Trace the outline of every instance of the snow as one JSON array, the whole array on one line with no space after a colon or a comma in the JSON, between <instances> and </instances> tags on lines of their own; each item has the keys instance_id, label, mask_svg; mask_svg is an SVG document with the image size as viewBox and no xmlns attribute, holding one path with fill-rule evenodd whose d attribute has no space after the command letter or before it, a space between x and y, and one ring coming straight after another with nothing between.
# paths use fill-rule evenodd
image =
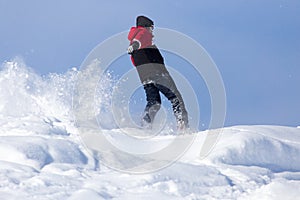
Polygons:
<instances>
[{"instance_id":1,"label":"snow","mask_svg":"<svg viewBox=\"0 0 300 200\"><path fill-rule=\"evenodd\" d=\"M192 144L180 159L163 168L150 173L132 174L116 171L108 167L99 160L95 159L83 142L73 118L71 104L72 97L71 93L77 71L73 69L63 74L50 74L46 76L39 76L18 59L13 61L3 64L0 74L0 199L10 200L48 199L54 200L63 199L75 200L88 199L131 199L247 199L297 199L300 194L300 127L290 127L263 125L226 127L220 130L221 134L212 151L205 157L199 156L205 137L212 132L206 131L192 133L197 136ZM144 146L143 153L148 153L168 144L177 136L164 134L150 140L143 140L142 145L133 145L128 149L133 151ZM127 138L116 128L105 130L110 139L126 148L126 144L132 144L138 142ZM157 145L151 149L147 148L149 142L153 142ZM177 137L183 140L191 135L184 135Z\"/></svg>"}]
</instances>

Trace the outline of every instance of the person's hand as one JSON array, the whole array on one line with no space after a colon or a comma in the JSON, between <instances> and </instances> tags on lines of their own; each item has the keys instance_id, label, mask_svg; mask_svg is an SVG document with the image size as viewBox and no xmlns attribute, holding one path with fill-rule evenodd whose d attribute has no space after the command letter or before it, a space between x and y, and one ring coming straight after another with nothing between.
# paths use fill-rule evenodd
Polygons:
<instances>
[{"instance_id":1,"label":"person's hand","mask_svg":"<svg viewBox=\"0 0 300 200\"><path fill-rule=\"evenodd\" d=\"M133 46L131 45L130 45L127 50L128 55L129 54L132 54L134 50Z\"/></svg>"}]
</instances>

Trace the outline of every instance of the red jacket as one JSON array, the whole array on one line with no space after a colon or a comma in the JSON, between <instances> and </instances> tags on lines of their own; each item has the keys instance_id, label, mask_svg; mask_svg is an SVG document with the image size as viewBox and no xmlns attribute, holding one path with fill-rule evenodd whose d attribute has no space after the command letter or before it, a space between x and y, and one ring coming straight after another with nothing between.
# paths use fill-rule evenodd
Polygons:
<instances>
[{"instance_id":1,"label":"red jacket","mask_svg":"<svg viewBox=\"0 0 300 200\"><path fill-rule=\"evenodd\" d=\"M128 35L128 40L130 41L130 45L135 41L139 42L140 46L139 49L150 47L152 44L152 40L153 36L151 32L144 27L139 26L137 27L132 27Z\"/></svg>"},{"instance_id":2,"label":"red jacket","mask_svg":"<svg viewBox=\"0 0 300 200\"><path fill-rule=\"evenodd\" d=\"M130 45L135 41L139 43L139 47L138 49L133 51L131 55L131 60L134 66L138 66L149 63L153 63L164 64L164 62L163 58L158 49L152 42L153 36L151 32L146 28L144 27L139 26L137 27L132 27L129 32L128 37L129 42L130 40Z\"/></svg>"}]
</instances>

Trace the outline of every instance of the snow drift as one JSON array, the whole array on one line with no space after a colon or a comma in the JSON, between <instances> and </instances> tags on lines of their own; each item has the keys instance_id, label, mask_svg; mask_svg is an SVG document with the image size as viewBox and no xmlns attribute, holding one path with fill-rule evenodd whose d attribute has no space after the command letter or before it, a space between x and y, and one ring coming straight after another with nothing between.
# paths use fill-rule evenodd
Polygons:
<instances>
[{"instance_id":1,"label":"snow drift","mask_svg":"<svg viewBox=\"0 0 300 200\"><path fill-rule=\"evenodd\" d=\"M212 133L209 131L198 132L196 140L185 154L176 162L170 166L156 172L140 175L132 175L111 170L103 165L93 157L89 150L83 145L72 115L72 93L75 79L78 71L73 69L63 74L51 74L44 76L39 76L18 59L13 61L3 64L0 74L0 199L69 199L74 200L87 199L220 199L297 199L300 194L300 128L273 126L242 126L228 127L221 130L222 134L212 152L204 158L200 158L200 148L206 135ZM106 86L112 86L107 78L105 83L100 83L99 93L103 92L107 94ZM104 98L97 101L108 103L108 95L98 95ZM117 129L111 129L109 134L115 134L115 139L119 137ZM160 139L165 140L172 137L162 135Z\"/></svg>"}]
</instances>

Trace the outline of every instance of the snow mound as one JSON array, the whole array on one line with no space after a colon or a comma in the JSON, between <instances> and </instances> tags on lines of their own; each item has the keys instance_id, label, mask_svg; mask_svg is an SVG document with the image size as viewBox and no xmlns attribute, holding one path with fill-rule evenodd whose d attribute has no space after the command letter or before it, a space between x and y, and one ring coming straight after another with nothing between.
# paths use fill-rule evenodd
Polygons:
<instances>
[{"instance_id":1,"label":"snow mound","mask_svg":"<svg viewBox=\"0 0 300 200\"><path fill-rule=\"evenodd\" d=\"M216 162L233 165L256 166L270 169L275 172L290 171L300 171L300 162L299 158L300 152L300 133L299 129L287 127L273 126L236 126L238 127L226 128L224 129L221 138L213 152L209 156L209 158Z\"/></svg>"},{"instance_id":2,"label":"snow mound","mask_svg":"<svg viewBox=\"0 0 300 200\"><path fill-rule=\"evenodd\" d=\"M39 137L31 137L27 136L26 139L19 137L10 136L8 137L1 137L0 146L0 160L10 162L12 162L32 167L36 169L40 169L47 165L51 163L68 163L80 165L83 165L87 163L87 158L80 150L78 145L73 142L63 139L46 139ZM6 153L9 152L9 154Z\"/></svg>"},{"instance_id":3,"label":"snow mound","mask_svg":"<svg viewBox=\"0 0 300 200\"><path fill-rule=\"evenodd\" d=\"M72 99L74 83L78 72L74 69L62 74L52 74L41 76L35 73L18 59L13 61L3 64L0 74L0 199L15 200L47 199L56 200L68 199L72 200L93 199L183 199L191 200L198 199L297 199L300 194L300 128L273 126L237 126L194 133L197 137L191 146L181 158L167 167L152 173L136 175L119 172L102 165L102 161L94 158L89 150L83 144L72 115ZM124 144L125 140L130 143L115 126L110 124L109 93L112 89L109 78L98 82L97 90L98 98L95 104L105 106L88 112L92 115L99 115L101 110L108 114L98 119L106 118L101 124L117 143ZM200 156L202 147L206 137L217 131L221 133L212 151L204 158ZM88 84L89 77L95 73L97 66L93 67L85 73L87 82L82 89L89 94L95 93L95 88ZM161 135L156 138L157 145L162 144L167 145L174 135ZM147 152L147 141L142 145L137 145L133 148L145 148L140 151ZM178 136L184 139L190 136Z\"/></svg>"}]
</instances>

